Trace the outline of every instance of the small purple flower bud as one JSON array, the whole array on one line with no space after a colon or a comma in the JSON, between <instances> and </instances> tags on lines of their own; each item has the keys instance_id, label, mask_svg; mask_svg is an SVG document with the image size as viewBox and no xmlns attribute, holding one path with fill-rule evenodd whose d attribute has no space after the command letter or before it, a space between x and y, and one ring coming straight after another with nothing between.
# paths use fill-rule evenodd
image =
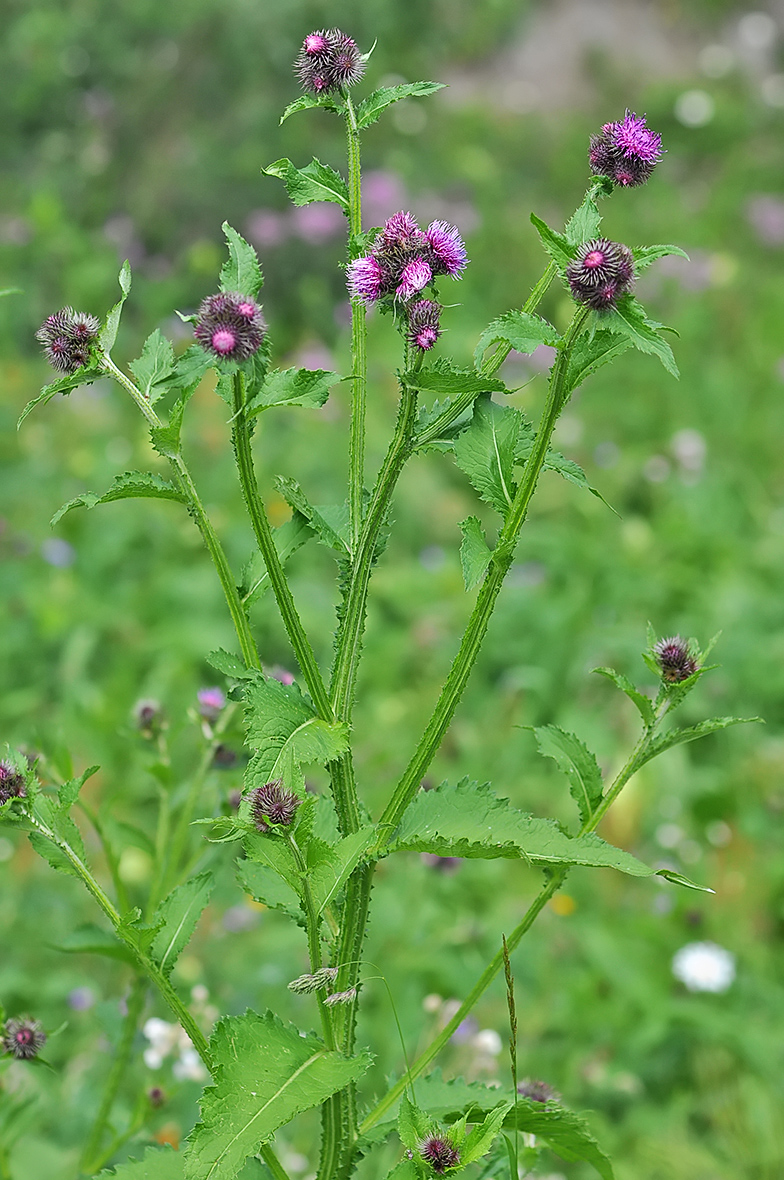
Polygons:
<instances>
[{"instance_id":1,"label":"small purple flower bud","mask_svg":"<svg viewBox=\"0 0 784 1180\"><path fill-rule=\"evenodd\" d=\"M215 294L206 298L200 306L194 332L197 342L207 351L224 360L241 362L248 359L258 351L266 333L266 325L259 307L254 301L238 292Z\"/></svg>"},{"instance_id":2,"label":"small purple flower bud","mask_svg":"<svg viewBox=\"0 0 784 1180\"><path fill-rule=\"evenodd\" d=\"M333 29L331 33L333 45L333 55L331 65L331 74L332 84L339 88L353 86L361 79L365 70L365 62L354 40L338 29Z\"/></svg>"},{"instance_id":3,"label":"small purple flower bud","mask_svg":"<svg viewBox=\"0 0 784 1180\"><path fill-rule=\"evenodd\" d=\"M12 1054L15 1058L26 1060L35 1058L47 1040L46 1035L40 1023L25 1016L8 1020L6 1024L2 1044L5 1052Z\"/></svg>"},{"instance_id":4,"label":"small purple flower bud","mask_svg":"<svg viewBox=\"0 0 784 1180\"><path fill-rule=\"evenodd\" d=\"M524 1079L517 1085L517 1091L520 1096L527 1099L543 1103L551 1101L560 1101L560 1095L548 1084L540 1080Z\"/></svg>"},{"instance_id":5,"label":"small purple flower bud","mask_svg":"<svg viewBox=\"0 0 784 1180\"><path fill-rule=\"evenodd\" d=\"M339 29L313 31L305 39L294 65L294 70L304 89L316 94L333 92L353 85L361 79L365 69L365 61L355 42Z\"/></svg>"},{"instance_id":6,"label":"small purple flower bud","mask_svg":"<svg viewBox=\"0 0 784 1180\"><path fill-rule=\"evenodd\" d=\"M274 679L287 686L294 683L295 678L293 673L279 665L275 665L270 668L264 668L265 674Z\"/></svg>"},{"instance_id":7,"label":"small purple flower bud","mask_svg":"<svg viewBox=\"0 0 784 1180\"><path fill-rule=\"evenodd\" d=\"M275 780L252 790L249 795L253 822L259 831L265 833L270 830L269 824L278 825L286 827L290 826L301 803L299 797L283 788L282 780Z\"/></svg>"},{"instance_id":8,"label":"small purple flower bud","mask_svg":"<svg viewBox=\"0 0 784 1180\"><path fill-rule=\"evenodd\" d=\"M198 691L197 695L200 717L213 724L218 719L226 704L226 696L219 687L208 687Z\"/></svg>"},{"instance_id":9,"label":"small purple flower bud","mask_svg":"<svg viewBox=\"0 0 784 1180\"><path fill-rule=\"evenodd\" d=\"M623 121L606 123L599 134L591 137L589 153L589 162L594 173L609 178L613 183L626 187L641 185L649 179L656 164L662 155L661 136L647 127L645 116L640 117L627 109Z\"/></svg>"},{"instance_id":10,"label":"small purple flower bud","mask_svg":"<svg viewBox=\"0 0 784 1180\"><path fill-rule=\"evenodd\" d=\"M150 698L139 700L135 705L133 711L134 720L139 731L145 738L153 738L159 731L163 721L163 710L161 704L156 700Z\"/></svg>"},{"instance_id":11,"label":"small purple flower bud","mask_svg":"<svg viewBox=\"0 0 784 1180\"><path fill-rule=\"evenodd\" d=\"M303 42L302 51L309 57L317 57L326 55L330 49L330 44L327 34L323 31L319 31L308 34Z\"/></svg>"},{"instance_id":12,"label":"small purple flower bud","mask_svg":"<svg viewBox=\"0 0 784 1180\"><path fill-rule=\"evenodd\" d=\"M678 683L687 679L699 670L700 666L688 642L677 635L659 641L654 645L653 654L660 669L663 680L668 683Z\"/></svg>"},{"instance_id":13,"label":"small purple flower bud","mask_svg":"<svg viewBox=\"0 0 784 1180\"><path fill-rule=\"evenodd\" d=\"M433 275L431 268L422 256L418 256L404 266L399 278L395 293L398 298L406 300L411 298L431 282Z\"/></svg>"},{"instance_id":14,"label":"small purple flower bud","mask_svg":"<svg viewBox=\"0 0 784 1180\"><path fill-rule=\"evenodd\" d=\"M65 307L47 318L35 334L37 339L44 347L45 355L53 367L65 373L73 373L88 362L90 358L90 347L97 338L100 324L96 317L76 312L70 307Z\"/></svg>"},{"instance_id":15,"label":"small purple flower bud","mask_svg":"<svg viewBox=\"0 0 784 1180\"><path fill-rule=\"evenodd\" d=\"M576 300L598 311L611 309L619 297L631 290L633 283L633 255L625 245L604 239L595 239L581 244L577 249L577 255L567 267L566 274L573 296Z\"/></svg>"},{"instance_id":16,"label":"small purple flower bud","mask_svg":"<svg viewBox=\"0 0 784 1180\"><path fill-rule=\"evenodd\" d=\"M433 221L427 229L426 236L431 248L430 263L434 274L445 274L458 279L468 262L465 246L456 227L442 221Z\"/></svg>"},{"instance_id":17,"label":"small purple flower bud","mask_svg":"<svg viewBox=\"0 0 784 1180\"><path fill-rule=\"evenodd\" d=\"M0 806L6 803L13 798L24 798L26 794L26 784L24 775L11 763L4 760L0 762Z\"/></svg>"},{"instance_id":18,"label":"small purple flower bud","mask_svg":"<svg viewBox=\"0 0 784 1180\"><path fill-rule=\"evenodd\" d=\"M413 345L423 351L428 351L433 347L441 333L440 322L441 306L436 302L429 300L420 300L410 306L408 310L408 319L409 327L408 338Z\"/></svg>"},{"instance_id":19,"label":"small purple flower bud","mask_svg":"<svg viewBox=\"0 0 784 1180\"><path fill-rule=\"evenodd\" d=\"M167 1096L162 1088L156 1086L147 1091L147 1097L150 1104L154 1109L159 1109L165 1104Z\"/></svg>"},{"instance_id":20,"label":"small purple flower bud","mask_svg":"<svg viewBox=\"0 0 784 1180\"><path fill-rule=\"evenodd\" d=\"M433 1172L440 1175L449 1169L458 1166L460 1159L459 1152L446 1137L438 1135L431 1135L419 1145L419 1153L423 1160L429 1164Z\"/></svg>"},{"instance_id":21,"label":"small purple flower bud","mask_svg":"<svg viewBox=\"0 0 784 1180\"><path fill-rule=\"evenodd\" d=\"M384 286L385 274L383 269L377 259L372 256L364 256L352 261L347 268L347 284L351 298L358 298L368 305L372 304L380 298Z\"/></svg>"}]
</instances>

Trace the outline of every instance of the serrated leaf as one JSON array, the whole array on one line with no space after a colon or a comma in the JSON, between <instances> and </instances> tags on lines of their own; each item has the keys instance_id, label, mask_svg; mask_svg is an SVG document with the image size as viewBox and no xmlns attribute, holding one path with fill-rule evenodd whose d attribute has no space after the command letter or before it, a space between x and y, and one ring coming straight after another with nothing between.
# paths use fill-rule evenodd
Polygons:
<instances>
[{"instance_id":1,"label":"serrated leaf","mask_svg":"<svg viewBox=\"0 0 784 1180\"><path fill-rule=\"evenodd\" d=\"M635 271L639 273L648 267L656 260L665 256L676 255L689 260L689 256L679 246L660 244L633 248L632 252L634 260Z\"/></svg>"},{"instance_id":2,"label":"serrated leaf","mask_svg":"<svg viewBox=\"0 0 784 1180\"><path fill-rule=\"evenodd\" d=\"M391 87L380 87L359 104L356 111L357 127L361 130L371 125L377 121L383 111L398 101L414 97L422 97L433 93L442 88L444 84L432 82L418 82L410 84L402 84Z\"/></svg>"},{"instance_id":3,"label":"serrated leaf","mask_svg":"<svg viewBox=\"0 0 784 1180\"><path fill-rule=\"evenodd\" d=\"M442 357L431 367L407 372L403 379L406 384L421 391L435 393L439 395L479 394L495 392L509 393L503 381L497 378L483 376L474 370L459 368Z\"/></svg>"},{"instance_id":4,"label":"serrated leaf","mask_svg":"<svg viewBox=\"0 0 784 1180\"><path fill-rule=\"evenodd\" d=\"M175 371L173 347L170 341L156 328L145 341L141 355L138 359L131 361L129 366L135 377L141 392L152 406L166 391Z\"/></svg>"},{"instance_id":5,"label":"serrated leaf","mask_svg":"<svg viewBox=\"0 0 784 1180\"><path fill-rule=\"evenodd\" d=\"M58 799L60 807L63 811L68 811L76 801L80 792L86 781L101 769L96 765L88 768L79 776L62 783L58 790Z\"/></svg>"},{"instance_id":6,"label":"serrated leaf","mask_svg":"<svg viewBox=\"0 0 784 1180\"><path fill-rule=\"evenodd\" d=\"M245 697L245 713L247 742L255 751L247 770L246 781L249 786L261 785L278 777L284 777L288 762L330 761L344 752L348 739L347 727L342 723L328 723L317 717L312 705L302 694L296 684L285 685L274 679L258 676L248 684Z\"/></svg>"},{"instance_id":7,"label":"serrated leaf","mask_svg":"<svg viewBox=\"0 0 784 1180\"><path fill-rule=\"evenodd\" d=\"M709 719L692 726L674 729L656 737L635 764L638 769L647 762L665 751L678 745L690 742L737 724L755 723L764 721L759 717L746 718L729 716Z\"/></svg>"},{"instance_id":8,"label":"serrated leaf","mask_svg":"<svg viewBox=\"0 0 784 1180\"><path fill-rule=\"evenodd\" d=\"M523 417L519 410L495 404L487 393L476 399L472 423L456 437L454 445L455 459L481 497L504 516L511 505L516 487L512 476L518 440L523 428Z\"/></svg>"},{"instance_id":9,"label":"serrated leaf","mask_svg":"<svg viewBox=\"0 0 784 1180\"><path fill-rule=\"evenodd\" d=\"M677 378L679 373L671 348L659 333L660 325L648 319L643 306L631 295L627 294L621 297L613 309L601 315L601 324L610 331L626 337L634 347L643 352L657 356L668 372Z\"/></svg>"},{"instance_id":10,"label":"serrated leaf","mask_svg":"<svg viewBox=\"0 0 784 1180\"><path fill-rule=\"evenodd\" d=\"M541 344L557 346L561 338L556 329L541 317L521 311L510 311L495 320L482 332L474 352L474 364L479 367L486 349L494 343L503 342L519 353L530 354Z\"/></svg>"},{"instance_id":11,"label":"serrated leaf","mask_svg":"<svg viewBox=\"0 0 784 1180\"><path fill-rule=\"evenodd\" d=\"M349 194L346 182L335 170L314 158L304 169L297 169L289 159L283 158L262 169L265 174L281 178L284 182L290 199L295 206L304 206L314 202L325 201L336 203L347 213L349 209Z\"/></svg>"},{"instance_id":12,"label":"serrated leaf","mask_svg":"<svg viewBox=\"0 0 784 1180\"><path fill-rule=\"evenodd\" d=\"M129 261L125 260L120 271L118 279L122 294L120 299L109 312L100 330L98 339L101 348L106 352L110 352L116 340L123 305L131 288L131 271Z\"/></svg>"},{"instance_id":13,"label":"serrated leaf","mask_svg":"<svg viewBox=\"0 0 784 1180\"><path fill-rule=\"evenodd\" d=\"M279 126L291 115L300 111L319 107L334 112L341 110L333 99L327 96L320 96L308 94L304 94L288 105L284 111L279 121Z\"/></svg>"},{"instance_id":14,"label":"serrated leaf","mask_svg":"<svg viewBox=\"0 0 784 1180\"><path fill-rule=\"evenodd\" d=\"M136 962L129 949L112 934L92 923L88 923L80 926L57 943L48 944L55 949L64 953L79 954L96 954L132 963Z\"/></svg>"},{"instance_id":15,"label":"serrated leaf","mask_svg":"<svg viewBox=\"0 0 784 1180\"><path fill-rule=\"evenodd\" d=\"M247 859L237 861L236 875L239 886L257 902L270 908L282 911L302 925L304 920L297 893L278 872L262 862Z\"/></svg>"},{"instance_id":16,"label":"serrated leaf","mask_svg":"<svg viewBox=\"0 0 784 1180\"><path fill-rule=\"evenodd\" d=\"M289 477L277 476L274 482L276 488L290 506L304 517L319 539L329 547L335 549L343 556L350 556L346 537L328 520L324 510L312 506L297 481Z\"/></svg>"},{"instance_id":17,"label":"serrated leaf","mask_svg":"<svg viewBox=\"0 0 784 1180\"><path fill-rule=\"evenodd\" d=\"M646 726L652 725L655 717L654 705L651 699L639 691L625 675L607 667L598 667L591 670L595 673L600 674L611 680L620 690L624 692L635 705L639 712Z\"/></svg>"},{"instance_id":18,"label":"serrated leaf","mask_svg":"<svg viewBox=\"0 0 784 1180\"><path fill-rule=\"evenodd\" d=\"M460 549L460 557L466 591L470 591L482 581L492 558L492 552L487 544L480 520L474 516L470 516L459 524L463 537Z\"/></svg>"},{"instance_id":19,"label":"serrated leaf","mask_svg":"<svg viewBox=\"0 0 784 1180\"><path fill-rule=\"evenodd\" d=\"M342 380L339 374L331 371L292 368L285 370L275 370L266 376L261 387L246 406L246 412L250 417L267 408L278 405L288 405L315 408L324 404L329 397L329 388Z\"/></svg>"},{"instance_id":20,"label":"serrated leaf","mask_svg":"<svg viewBox=\"0 0 784 1180\"><path fill-rule=\"evenodd\" d=\"M632 343L629 337L615 334L605 329L597 328L593 334L585 333L579 336L572 349L566 376L566 389L569 394L577 388L603 365L610 362L629 348Z\"/></svg>"},{"instance_id":21,"label":"serrated leaf","mask_svg":"<svg viewBox=\"0 0 784 1180\"><path fill-rule=\"evenodd\" d=\"M583 202L571 217L565 228L565 237L570 245L577 246L596 237L599 231L602 219L592 191L588 191Z\"/></svg>"},{"instance_id":22,"label":"serrated leaf","mask_svg":"<svg viewBox=\"0 0 784 1180\"><path fill-rule=\"evenodd\" d=\"M536 215L531 213L531 221L539 235L545 249L561 271L565 269L575 256L576 250L565 235L553 230L541 219Z\"/></svg>"},{"instance_id":23,"label":"serrated leaf","mask_svg":"<svg viewBox=\"0 0 784 1180\"><path fill-rule=\"evenodd\" d=\"M301 868L293 850L286 841L278 838L273 834L265 834L249 829L243 834L243 848L250 861L263 867L278 877L297 898L301 898L303 893Z\"/></svg>"},{"instance_id":24,"label":"serrated leaf","mask_svg":"<svg viewBox=\"0 0 784 1180\"><path fill-rule=\"evenodd\" d=\"M175 364L171 384L176 388L193 392L211 365L210 355L199 345L193 344L178 358Z\"/></svg>"},{"instance_id":25,"label":"serrated leaf","mask_svg":"<svg viewBox=\"0 0 784 1180\"><path fill-rule=\"evenodd\" d=\"M209 901L214 885L213 875L208 871L191 878L174 889L157 907L151 924L159 929L151 945L151 955L166 976L170 974L179 955L190 939L203 910Z\"/></svg>"},{"instance_id":26,"label":"serrated leaf","mask_svg":"<svg viewBox=\"0 0 784 1180\"><path fill-rule=\"evenodd\" d=\"M554 471L567 481L589 492L604 503L611 511L616 512L602 494L590 484L584 471L576 462L567 458L549 447L541 469ZM516 462L523 464L528 460L535 440L535 436L529 424L525 423L516 447Z\"/></svg>"},{"instance_id":27,"label":"serrated leaf","mask_svg":"<svg viewBox=\"0 0 784 1180\"><path fill-rule=\"evenodd\" d=\"M131 1160L110 1171L105 1170L98 1174L97 1180L185 1180L185 1155L168 1148L160 1149L148 1148L140 1161Z\"/></svg>"},{"instance_id":28,"label":"serrated leaf","mask_svg":"<svg viewBox=\"0 0 784 1180\"><path fill-rule=\"evenodd\" d=\"M26 404L17 422L17 429L19 429L31 411L39 405L45 405L57 394L67 394L78 387L90 385L102 375L101 371L91 362L72 373L59 378L43 387L40 393Z\"/></svg>"},{"instance_id":29,"label":"serrated leaf","mask_svg":"<svg viewBox=\"0 0 784 1180\"><path fill-rule=\"evenodd\" d=\"M237 292L255 300L263 283L263 276L256 252L228 222L223 222L222 228L227 240L230 258L223 264L220 274L220 288L222 292Z\"/></svg>"},{"instance_id":30,"label":"serrated leaf","mask_svg":"<svg viewBox=\"0 0 784 1180\"><path fill-rule=\"evenodd\" d=\"M354 869L363 859L376 840L377 833L374 825L367 825L344 837L334 845L324 845L330 851L319 863L313 866L309 876L310 885L317 912L320 914L341 889Z\"/></svg>"},{"instance_id":31,"label":"serrated leaf","mask_svg":"<svg viewBox=\"0 0 784 1180\"><path fill-rule=\"evenodd\" d=\"M601 773L594 755L577 736L554 725L534 728L534 732L540 753L554 760L567 777L571 794L577 803L582 824L590 820L602 798L603 784Z\"/></svg>"},{"instance_id":32,"label":"serrated leaf","mask_svg":"<svg viewBox=\"0 0 784 1180\"><path fill-rule=\"evenodd\" d=\"M284 566L290 557L310 539L314 536L314 531L304 516L299 511L294 511L292 518L272 530L273 539L281 562ZM261 553L256 548L242 572L240 591L244 605L249 606L260 599L270 584L269 575Z\"/></svg>"},{"instance_id":33,"label":"serrated leaf","mask_svg":"<svg viewBox=\"0 0 784 1180\"><path fill-rule=\"evenodd\" d=\"M77 871L63 849L55 842L37 831L30 831L29 836L30 842L35 851L55 870L81 879Z\"/></svg>"},{"instance_id":34,"label":"serrated leaf","mask_svg":"<svg viewBox=\"0 0 784 1180\"><path fill-rule=\"evenodd\" d=\"M430 1115L409 1099L408 1095L404 1093L401 1097L397 1121L397 1130L401 1141L406 1148L413 1151L417 1149L423 1138L427 1136L432 1126Z\"/></svg>"},{"instance_id":35,"label":"serrated leaf","mask_svg":"<svg viewBox=\"0 0 784 1180\"><path fill-rule=\"evenodd\" d=\"M255 670L248 669L241 657L228 652L223 649L218 649L209 653L206 661L215 669L231 679L242 680L253 676Z\"/></svg>"},{"instance_id":36,"label":"serrated leaf","mask_svg":"<svg viewBox=\"0 0 784 1180\"><path fill-rule=\"evenodd\" d=\"M123 473L115 477L113 484L104 494L86 492L69 501L58 510L50 522L54 526L66 513L77 507L85 507L90 509L98 505L129 498L159 498L182 503L186 502L184 494L172 484L156 474L132 471Z\"/></svg>"},{"instance_id":37,"label":"serrated leaf","mask_svg":"<svg viewBox=\"0 0 784 1180\"><path fill-rule=\"evenodd\" d=\"M452 399L447 397L442 400L436 400L430 408L422 407L418 413L415 448L424 452L431 451L444 451L451 450L455 436L468 426L473 416L473 402L466 404L464 399Z\"/></svg>"},{"instance_id":38,"label":"serrated leaf","mask_svg":"<svg viewBox=\"0 0 784 1180\"><path fill-rule=\"evenodd\" d=\"M491 1148L493 1141L500 1131L506 1116L515 1103L511 1101L504 1101L486 1115L485 1119L473 1128L463 1143L460 1152L460 1162L462 1167L475 1161L485 1155Z\"/></svg>"},{"instance_id":39,"label":"serrated leaf","mask_svg":"<svg viewBox=\"0 0 784 1180\"><path fill-rule=\"evenodd\" d=\"M387 1175L386 1180L420 1180L420 1175L413 1160L406 1158L402 1158Z\"/></svg>"},{"instance_id":40,"label":"serrated leaf","mask_svg":"<svg viewBox=\"0 0 784 1180\"><path fill-rule=\"evenodd\" d=\"M248 1011L244 1016L223 1018L217 1026L209 1043L214 1065L214 1084L205 1090L201 1102L201 1120L191 1134L185 1156L186 1180L233 1180L245 1160L273 1136L275 1130L301 1112L317 1106L361 1076L371 1063L367 1052L351 1058L327 1049L313 1034L303 1037L293 1025L285 1024L270 1011L262 1016Z\"/></svg>"}]
</instances>

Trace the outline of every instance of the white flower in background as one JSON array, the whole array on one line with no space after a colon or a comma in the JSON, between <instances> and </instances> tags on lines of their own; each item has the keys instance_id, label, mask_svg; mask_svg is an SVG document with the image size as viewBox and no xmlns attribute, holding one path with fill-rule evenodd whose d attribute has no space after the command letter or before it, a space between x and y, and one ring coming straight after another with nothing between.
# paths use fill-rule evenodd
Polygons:
<instances>
[{"instance_id":1,"label":"white flower in background","mask_svg":"<svg viewBox=\"0 0 784 1180\"><path fill-rule=\"evenodd\" d=\"M482 1029L474 1037L472 1041L473 1047L478 1051L493 1057L497 1056L501 1053L503 1045L501 1038L495 1030L489 1029Z\"/></svg>"},{"instance_id":2,"label":"white flower in background","mask_svg":"<svg viewBox=\"0 0 784 1180\"><path fill-rule=\"evenodd\" d=\"M736 971L734 954L724 948L710 941L688 943L676 953L672 962L672 970L675 977L682 982L691 991L722 993L728 990L735 978Z\"/></svg>"},{"instance_id":3,"label":"white flower in background","mask_svg":"<svg viewBox=\"0 0 784 1180\"><path fill-rule=\"evenodd\" d=\"M160 1069L165 1059L176 1052L177 1058L173 1064L173 1075L179 1080L205 1081L208 1075L190 1039L181 1027L157 1018L152 1018L145 1022L143 1033L149 1044L143 1055L146 1066L154 1070Z\"/></svg>"}]
</instances>

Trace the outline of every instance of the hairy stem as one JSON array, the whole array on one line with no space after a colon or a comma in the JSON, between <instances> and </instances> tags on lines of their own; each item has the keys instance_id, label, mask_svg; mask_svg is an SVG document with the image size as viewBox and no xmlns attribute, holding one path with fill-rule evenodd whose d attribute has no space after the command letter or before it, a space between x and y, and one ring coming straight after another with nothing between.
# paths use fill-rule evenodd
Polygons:
<instances>
[{"instance_id":1,"label":"hairy stem","mask_svg":"<svg viewBox=\"0 0 784 1180\"><path fill-rule=\"evenodd\" d=\"M263 1143L259 1149L259 1154L270 1170L275 1180L291 1180L283 1167L270 1143Z\"/></svg>"},{"instance_id":2,"label":"hairy stem","mask_svg":"<svg viewBox=\"0 0 784 1180\"><path fill-rule=\"evenodd\" d=\"M356 552L362 526L364 489L364 464L367 375L366 340L366 310L363 301L354 297L351 301L351 350L352 354L351 387L351 418L349 448L349 495L350 547L352 554ZM354 258L356 235L361 234L361 178L360 139L354 110L350 95L346 91L345 102L348 160L349 220L349 257Z\"/></svg>"}]
</instances>

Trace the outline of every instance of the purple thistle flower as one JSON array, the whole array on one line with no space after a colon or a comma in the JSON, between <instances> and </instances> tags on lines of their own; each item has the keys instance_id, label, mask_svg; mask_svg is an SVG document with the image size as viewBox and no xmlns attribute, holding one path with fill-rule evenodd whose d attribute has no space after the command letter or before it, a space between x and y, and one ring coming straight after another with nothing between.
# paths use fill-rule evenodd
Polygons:
<instances>
[{"instance_id":1,"label":"purple thistle flower","mask_svg":"<svg viewBox=\"0 0 784 1180\"><path fill-rule=\"evenodd\" d=\"M368 305L372 304L380 298L385 282L385 272L375 256L370 255L358 258L351 262L347 269L347 280L348 288L351 298L358 298Z\"/></svg>"},{"instance_id":2,"label":"purple thistle flower","mask_svg":"<svg viewBox=\"0 0 784 1180\"><path fill-rule=\"evenodd\" d=\"M315 57L326 56L330 50L330 43L328 35L325 31L317 31L309 34L305 37L301 51L309 57Z\"/></svg>"},{"instance_id":3,"label":"purple thistle flower","mask_svg":"<svg viewBox=\"0 0 784 1180\"><path fill-rule=\"evenodd\" d=\"M149 1089L147 1093L147 1097L150 1104L154 1109L159 1109L166 1103L166 1093L162 1088L157 1086Z\"/></svg>"},{"instance_id":4,"label":"purple thistle flower","mask_svg":"<svg viewBox=\"0 0 784 1180\"><path fill-rule=\"evenodd\" d=\"M207 297L200 306L194 335L198 343L208 352L223 360L240 362L248 359L258 351L266 333L266 325L259 307L253 300L237 292L217 294Z\"/></svg>"},{"instance_id":5,"label":"purple thistle flower","mask_svg":"<svg viewBox=\"0 0 784 1180\"><path fill-rule=\"evenodd\" d=\"M434 274L445 274L458 279L468 262L466 249L457 228L442 221L433 221L425 233L431 249L430 262Z\"/></svg>"},{"instance_id":6,"label":"purple thistle flower","mask_svg":"<svg viewBox=\"0 0 784 1180\"><path fill-rule=\"evenodd\" d=\"M616 146L628 157L633 157L648 163L655 164L662 156L661 135L646 127L646 116L639 117L627 108L623 121L610 124Z\"/></svg>"},{"instance_id":7,"label":"purple thistle flower","mask_svg":"<svg viewBox=\"0 0 784 1180\"><path fill-rule=\"evenodd\" d=\"M633 255L625 245L604 239L594 239L579 246L575 257L565 271L574 299L600 312L612 308L619 297L631 290L633 283Z\"/></svg>"},{"instance_id":8,"label":"purple thistle flower","mask_svg":"<svg viewBox=\"0 0 784 1180\"><path fill-rule=\"evenodd\" d=\"M4 760L0 762L0 806L6 803L13 798L24 798L26 794L26 784L24 775L11 763Z\"/></svg>"},{"instance_id":9,"label":"purple thistle flower","mask_svg":"<svg viewBox=\"0 0 784 1180\"><path fill-rule=\"evenodd\" d=\"M18 1059L28 1060L36 1057L46 1041L46 1035L40 1023L25 1016L8 1020L5 1026L5 1030L2 1042L3 1049Z\"/></svg>"},{"instance_id":10,"label":"purple thistle flower","mask_svg":"<svg viewBox=\"0 0 784 1180\"><path fill-rule=\"evenodd\" d=\"M524 1079L517 1085L517 1091L520 1096L527 1099L543 1103L551 1101L560 1101L560 1095L550 1085L545 1082L540 1080Z\"/></svg>"},{"instance_id":11,"label":"purple thistle flower","mask_svg":"<svg viewBox=\"0 0 784 1180\"><path fill-rule=\"evenodd\" d=\"M678 683L687 679L699 670L700 666L688 642L677 635L659 641L654 645L653 653L662 675L662 679L668 683Z\"/></svg>"},{"instance_id":12,"label":"purple thistle flower","mask_svg":"<svg viewBox=\"0 0 784 1180\"><path fill-rule=\"evenodd\" d=\"M396 297L406 300L410 299L432 281L433 273L429 265L421 255L408 262L404 267L399 276L395 292Z\"/></svg>"},{"instance_id":13,"label":"purple thistle flower","mask_svg":"<svg viewBox=\"0 0 784 1180\"><path fill-rule=\"evenodd\" d=\"M253 822L259 831L265 833L270 830L269 823L286 827L291 825L301 801L298 796L284 788L281 780L276 780L253 789L249 795Z\"/></svg>"},{"instance_id":14,"label":"purple thistle flower","mask_svg":"<svg viewBox=\"0 0 784 1180\"><path fill-rule=\"evenodd\" d=\"M331 64L331 76L333 85L340 88L356 85L363 75L365 70L365 62L354 40L338 29L333 29L331 33L333 48L333 54Z\"/></svg>"},{"instance_id":15,"label":"purple thistle flower","mask_svg":"<svg viewBox=\"0 0 784 1180\"><path fill-rule=\"evenodd\" d=\"M378 240L375 248L378 253L383 254L402 252L420 251L427 245L426 240L415 219L410 212L401 211L391 216L385 223L382 234Z\"/></svg>"},{"instance_id":16,"label":"purple thistle flower","mask_svg":"<svg viewBox=\"0 0 784 1180\"><path fill-rule=\"evenodd\" d=\"M457 1166L460 1160L459 1153L452 1143L446 1137L439 1135L431 1135L419 1145L419 1151L423 1160L429 1164L435 1174L442 1174L448 1169Z\"/></svg>"},{"instance_id":17,"label":"purple thistle flower","mask_svg":"<svg viewBox=\"0 0 784 1180\"><path fill-rule=\"evenodd\" d=\"M661 136L647 127L645 116L641 117L627 109L623 121L606 123L599 134L591 137L589 153L589 162L593 173L607 177L617 185L631 187L645 183L650 177L656 164L662 155Z\"/></svg>"},{"instance_id":18,"label":"purple thistle flower","mask_svg":"<svg viewBox=\"0 0 784 1180\"><path fill-rule=\"evenodd\" d=\"M433 347L441 333L440 320L441 306L436 302L429 300L420 300L410 306L408 310L408 321L409 325L408 338L413 345L423 351L428 351Z\"/></svg>"},{"instance_id":19,"label":"purple thistle flower","mask_svg":"<svg viewBox=\"0 0 784 1180\"><path fill-rule=\"evenodd\" d=\"M44 347L44 353L52 366L64 373L73 373L89 362L91 345L97 339L100 323L96 317L76 312L72 307L65 307L47 318L35 334L37 339Z\"/></svg>"},{"instance_id":20,"label":"purple thistle flower","mask_svg":"<svg viewBox=\"0 0 784 1180\"><path fill-rule=\"evenodd\" d=\"M305 39L294 65L294 70L303 88L317 94L329 93L353 85L361 79L365 69L365 61L355 42L339 29L313 31Z\"/></svg>"},{"instance_id":21,"label":"purple thistle flower","mask_svg":"<svg viewBox=\"0 0 784 1180\"><path fill-rule=\"evenodd\" d=\"M219 687L208 687L198 691L197 698L199 706L199 713L202 718L211 723L216 721L227 704L225 695Z\"/></svg>"},{"instance_id":22,"label":"purple thistle flower","mask_svg":"<svg viewBox=\"0 0 784 1180\"><path fill-rule=\"evenodd\" d=\"M163 719L163 710L161 704L156 700L148 698L139 700L134 706L133 715L137 728L144 737L151 738L155 736L160 729Z\"/></svg>"}]
</instances>

